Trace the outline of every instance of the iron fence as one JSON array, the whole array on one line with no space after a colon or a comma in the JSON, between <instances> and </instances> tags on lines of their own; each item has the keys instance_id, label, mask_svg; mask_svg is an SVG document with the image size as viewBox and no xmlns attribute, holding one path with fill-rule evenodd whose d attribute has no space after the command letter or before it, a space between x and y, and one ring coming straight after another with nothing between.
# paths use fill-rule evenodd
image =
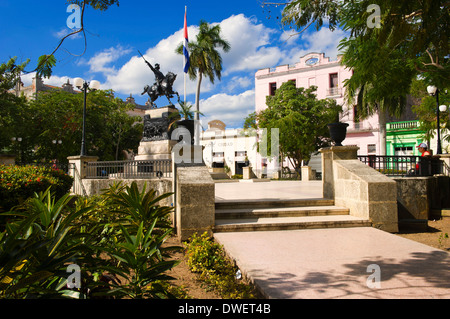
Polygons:
<instances>
[{"instance_id":1,"label":"iron fence","mask_svg":"<svg viewBox=\"0 0 450 319\"><path fill-rule=\"evenodd\" d=\"M164 178L172 178L172 160L148 160L146 161L122 161L100 162L91 162L86 164L86 179L141 179Z\"/></svg>"},{"instance_id":2,"label":"iron fence","mask_svg":"<svg viewBox=\"0 0 450 319\"><path fill-rule=\"evenodd\" d=\"M358 156L358 159L381 173L388 176L398 177L413 176L431 176L437 174L445 174L446 172L444 162L436 157L405 156L389 156L367 155L365 156Z\"/></svg>"}]
</instances>

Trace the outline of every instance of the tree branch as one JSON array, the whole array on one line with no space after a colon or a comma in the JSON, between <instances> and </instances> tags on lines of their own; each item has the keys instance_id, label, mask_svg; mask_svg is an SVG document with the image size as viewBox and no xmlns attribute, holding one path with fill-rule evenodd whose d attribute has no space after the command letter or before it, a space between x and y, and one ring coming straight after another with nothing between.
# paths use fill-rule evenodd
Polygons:
<instances>
[{"instance_id":1,"label":"tree branch","mask_svg":"<svg viewBox=\"0 0 450 319\"><path fill-rule=\"evenodd\" d=\"M83 2L81 14L81 27L80 29L70 33L62 38L56 47L50 54L46 55L45 59L41 61L35 69L31 71L25 71L22 73L27 74L34 72L37 72L41 66L45 65L54 54L59 50L63 43L66 39L79 33L83 33L85 45L83 53L80 55L75 55L71 53L66 50L69 54L76 56L81 56L85 54L87 49L87 40L85 31L84 26L84 16L87 0L83 0Z\"/></svg>"}]
</instances>

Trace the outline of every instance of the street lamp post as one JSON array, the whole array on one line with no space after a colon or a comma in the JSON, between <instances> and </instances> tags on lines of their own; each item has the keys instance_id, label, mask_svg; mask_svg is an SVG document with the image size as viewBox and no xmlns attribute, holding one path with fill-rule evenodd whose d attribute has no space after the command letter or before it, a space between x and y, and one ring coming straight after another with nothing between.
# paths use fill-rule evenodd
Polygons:
<instances>
[{"instance_id":1,"label":"street lamp post","mask_svg":"<svg viewBox=\"0 0 450 319\"><path fill-rule=\"evenodd\" d=\"M55 159L57 162L58 156L58 145L62 145L62 140L53 140L52 142L55 146Z\"/></svg>"},{"instance_id":2,"label":"street lamp post","mask_svg":"<svg viewBox=\"0 0 450 319\"><path fill-rule=\"evenodd\" d=\"M446 112L447 110L447 106L445 105L440 105L439 100L439 90L437 87L433 86L428 86L427 89L428 93L432 96L436 96L437 107L437 111L436 109L437 115L437 155L442 154L441 134L440 129L441 131L440 124L440 112Z\"/></svg>"},{"instance_id":3,"label":"street lamp post","mask_svg":"<svg viewBox=\"0 0 450 319\"><path fill-rule=\"evenodd\" d=\"M87 92L90 91L94 91L99 89L100 88L100 84L99 82L94 80L89 83L80 78L76 78L74 81L74 85L84 93L84 97L83 118L82 139L81 150L81 156L86 156L86 114L87 96Z\"/></svg>"},{"instance_id":4,"label":"street lamp post","mask_svg":"<svg viewBox=\"0 0 450 319\"><path fill-rule=\"evenodd\" d=\"M19 161L20 163L23 159L23 157L21 143L23 139L20 137L13 137L12 140L13 142L17 142L19 146L18 149L19 157Z\"/></svg>"}]
</instances>

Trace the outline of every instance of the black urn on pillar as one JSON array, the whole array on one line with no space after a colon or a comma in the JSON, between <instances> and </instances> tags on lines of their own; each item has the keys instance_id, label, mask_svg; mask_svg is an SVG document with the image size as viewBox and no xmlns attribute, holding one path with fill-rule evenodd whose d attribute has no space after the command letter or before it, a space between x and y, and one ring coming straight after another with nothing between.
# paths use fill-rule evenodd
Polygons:
<instances>
[{"instance_id":1,"label":"black urn on pillar","mask_svg":"<svg viewBox=\"0 0 450 319\"><path fill-rule=\"evenodd\" d=\"M349 124L340 122L336 122L336 123L327 124L330 132L331 139L335 142L335 146L343 146L342 143L346 138L347 130Z\"/></svg>"},{"instance_id":2,"label":"black urn on pillar","mask_svg":"<svg viewBox=\"0 0 450 319\"><path fill-rule=\"evenodd\" d=\"M180 130L184 130L186 132L182 135L185 137L191 136L190 137L190 144L193 145L195 144L195 138L194 140L195 130L195 122L194 120L186 119L184 120L183 120L176 122L177 126ZM182 138L183 140L183 137L180 137L180 142ZM188 132L189 132L189 134L185 134Z\"/></svg>"}]
</instances>

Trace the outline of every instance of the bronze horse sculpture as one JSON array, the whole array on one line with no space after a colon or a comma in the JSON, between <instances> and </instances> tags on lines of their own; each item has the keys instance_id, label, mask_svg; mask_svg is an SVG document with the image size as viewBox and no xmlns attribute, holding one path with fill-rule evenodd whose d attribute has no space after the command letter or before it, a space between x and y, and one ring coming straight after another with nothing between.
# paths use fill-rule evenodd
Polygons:
<instances>
[{"instance_id":1,"label":"bronze horse sculpture","mask_svg":"<svg viewBox=\"0 0 450 319\"><path fill-rule=\"evenodd\" d=\"M160 84L156 83L151 86L147 85L145 86L144 91L141 95L149 94L151 106L155 108L157 107L154 102L161 96L166 96L171 106L174 106L171 100L176 94L180 102L180 97L178 92L173 91L173 84L176 79L177 75L171 72L169 72L161 82Z\"/></svg>"},{"instance_id":2,"label":"bronze horse sculpture","mask_svg":"<svg viewBox=\"0 0 450 319\"><path fill-rule=\"evenodd\" d=\"M173 91L173 85L177 77L177 75L169 71L165 77L160 70L160 65L156 63L154 67L146 60L142 54L138 51L146 63L155 74L155 82L152 86L146 85L144 91L141 95L148 94L150 98L150 102L153 108L157 107L154 102L161 96L166 96L171 106L174 106L170 99L174 97L174 95L178 95L178 102L180 102L180 97L178 92Z\"/></svg>"}]
</instances>

